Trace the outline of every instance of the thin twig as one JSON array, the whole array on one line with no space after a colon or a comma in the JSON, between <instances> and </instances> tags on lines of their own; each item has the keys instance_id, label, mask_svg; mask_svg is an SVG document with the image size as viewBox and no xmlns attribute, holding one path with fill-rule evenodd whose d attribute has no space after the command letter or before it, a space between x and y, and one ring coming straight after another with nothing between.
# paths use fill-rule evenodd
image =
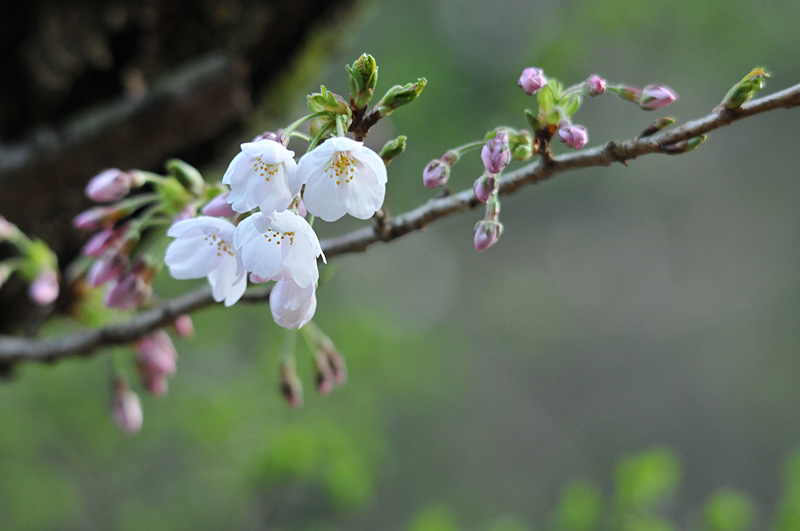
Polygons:
<instances>
[{"instance_id":1,"label":"thin twig","mask_svg":"<svg viewBox=\"0 0 800 531\"><path fill-rule=\"evenodd\" d=\"M747 103L737 111L722 110L648 137L631 139L621 142L610 142L606 145L555 157L545 166L537 161L503 175L499 190L500 195L513 194L524 186L542 181L560 173L581 168L603 166L624 162L649 153L669 153L669 146L725 126L747 117L781 108L800 107L800 83L782 91ZM138 314L127 321L98 329L84 330L65 336L34 339L0 336L0 369L24 361L50 363L69 357L90 355L103 346L131 343L145 335L172 322L180 315L201 309L214 303L209 287L205 287L160 304ZM363 251L378 241L390 241L423 228L437 220L458 212L469 210L480 205L470 188L455 194L434 199L415 209L398 216L383 220L378 231L373 225L321 242L327 259L338 255ZM256 302L268 301L269 289L261 287L249 290L242 300Z\"/></svg>"}]
</instances>

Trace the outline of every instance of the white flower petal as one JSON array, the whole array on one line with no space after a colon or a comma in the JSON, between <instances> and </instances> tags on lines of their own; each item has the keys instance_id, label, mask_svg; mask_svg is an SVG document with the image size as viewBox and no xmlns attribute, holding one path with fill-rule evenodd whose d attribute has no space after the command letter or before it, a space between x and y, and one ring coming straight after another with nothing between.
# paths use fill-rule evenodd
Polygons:
<instances>
[{"instance_id":1,"label":"white flower petal","mask_svg":"<svg viewBox=\"0 0 800 531\"><path fill-rule=\"evenodd\" d=\"M316 298L314 285L302 288L290 280L279 280L270 293L270 307L274 320L278 325L288 329L300 328L309 322L313 316L316 309Z\"/></svg>"}]
</instances>

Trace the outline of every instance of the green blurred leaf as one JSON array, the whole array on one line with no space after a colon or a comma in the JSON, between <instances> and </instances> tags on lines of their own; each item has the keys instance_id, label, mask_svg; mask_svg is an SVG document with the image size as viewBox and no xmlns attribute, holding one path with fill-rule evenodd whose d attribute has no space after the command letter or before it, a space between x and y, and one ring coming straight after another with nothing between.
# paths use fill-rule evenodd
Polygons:
<instances>
[{"instance_id":1,"label":"green blurred leaf","mask_svg":"<svg viewBox=\"0 0 800 531\"><path fill-rule=\"evenodd\" d=\"M753 528L755 510L752 501L746 496L731 489L718 489L712 496L705 506L704 513L706 528L710 531L745 531Z\"/></svg>"},{"instance_id":2,"label":"green blurred leaf","mask_svg":"<svg viewBox=\"0 0 800 531\"><path fill-rule=\"evenodd\" d=\"M641 454L623 457L619 462L616 468L616 506L620 511L630 510L644 512L651 510L657 505L673 495L681 482L682 474L682 466L679 458L675 452L667 448L655 448Z\"/></svg>"},{"instance_id":3,"label":"green blurred leaf","mask_svg":"<svg viewBox=\"0 0 800 531\"><path fill-rule=\"evenodd\" d=\"M409 531L458 531L459 527L454 515L450 509L443 505L437 504L428 506L415 515L409 527Z\"/></svg>"},{"instance_id":4,"label":"green blurred leaf","mask_svg":"<svg viewBox=\"0 0 800 531\"><path fill-rule=\"evenodd\" d=\"M591 484L581 481L573 481L566 486L562 492L560 504L556 516L555 528L560 530L567 531L588 531L599 529L602 519L604 509L602 495L598 489Z\"/></svg>"}]
</instances>

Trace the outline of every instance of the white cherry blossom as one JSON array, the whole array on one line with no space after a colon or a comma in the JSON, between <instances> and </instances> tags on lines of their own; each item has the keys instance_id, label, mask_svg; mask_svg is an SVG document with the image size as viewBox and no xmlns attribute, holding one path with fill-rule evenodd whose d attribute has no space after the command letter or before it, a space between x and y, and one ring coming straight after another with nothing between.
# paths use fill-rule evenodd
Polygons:
<instances>
[{"instance_id":1,"label":"white cherry blossom","mask_svg":"<svg viewBox=\"0 0 800 531\"><path fill-rule=\"evenodd\" d=\"M222 182L231 186L231 191L228 200L234 210L241 213L248 212L257 206L265 213L285 210L299 193L303 182L297 176L297 165L293 158L295 153L287 149L281 144L273 140L263 140L241 144L242 151L234 157L223 177Z\"/></svg>"},{"instance_id":2,"label":"white cherry blossom","mask_svg":"<svg viewBox=\"0 0 800 531\"><path fill-rule=\"evenodd\" d=\"M382 206L386 192L387 174L385 164L379 155L359 142L345 137L332 137L319 146L304 155L298 164L298 179L306 184L303 199L308 212L327 221L336 221L347 213L359 219L368 219Z\"/></svg>"},{"instance_id":3,"label":"white cherry blossom","mask_svg":"<svg viewBox=\"0 0 800 531\"><path fill-rule=\"evenodd\" d=\"M244 267L258 277L275 280L281 278L294 280L299 287L304 288L317 283L319 276L316 257L321 256L325 260L318 238L307 221L294 212L289 210L270 214L256 213L247 218L237 226L233 241L235 249L240 250Z\"/></svg>"},{"instance_id":4,"label":"white cherry blossom","mask_svg":"<svg viewBox=\"0 0 800 531\"><path fill-rule=\"evenodd\" d=\"M280 279L270 293L269 302L272 315L276 323L280 326L289 329L301 328L311 320L315 312L317 304L314 285L311 284L303 289L290 279Z\"/></svg>"},{"instance_id":5,"label":"white cherry blossom","mask_svg":"<svg viewBox=\"0 0 800 531\"><path fill-rule=\"evenodd\" d=\"M230 306L239 300L246 289L247 277L240 253L235 250L233 245L235 226L228 221L220 218L202 216L180 221L171 226L167 233L168 236L176 238L167 248L165 262L174 278L179 279L207 278L212 287L214 299L218 302L224 301L225 306Z\"/></svg>"}]
</instances>

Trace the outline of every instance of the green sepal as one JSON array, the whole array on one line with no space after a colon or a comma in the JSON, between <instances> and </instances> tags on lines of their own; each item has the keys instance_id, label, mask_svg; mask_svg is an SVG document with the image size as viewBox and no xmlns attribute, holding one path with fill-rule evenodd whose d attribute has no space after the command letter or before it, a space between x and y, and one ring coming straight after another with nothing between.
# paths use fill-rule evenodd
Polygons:
<instances>
[{"instance_id":1,"label":"green sepal","mask_svg":"<svg viewBox=\"0 0 800 531\"><path fill-rule=\"evenodd\" d=\"M184 161L177 159L171 159L166 162L165 167L168 172L176 177L185 184L188 189L194 194L198 196L203 194L206 184L200 172L194 167Z\"/></svg>"}]
</instances>

